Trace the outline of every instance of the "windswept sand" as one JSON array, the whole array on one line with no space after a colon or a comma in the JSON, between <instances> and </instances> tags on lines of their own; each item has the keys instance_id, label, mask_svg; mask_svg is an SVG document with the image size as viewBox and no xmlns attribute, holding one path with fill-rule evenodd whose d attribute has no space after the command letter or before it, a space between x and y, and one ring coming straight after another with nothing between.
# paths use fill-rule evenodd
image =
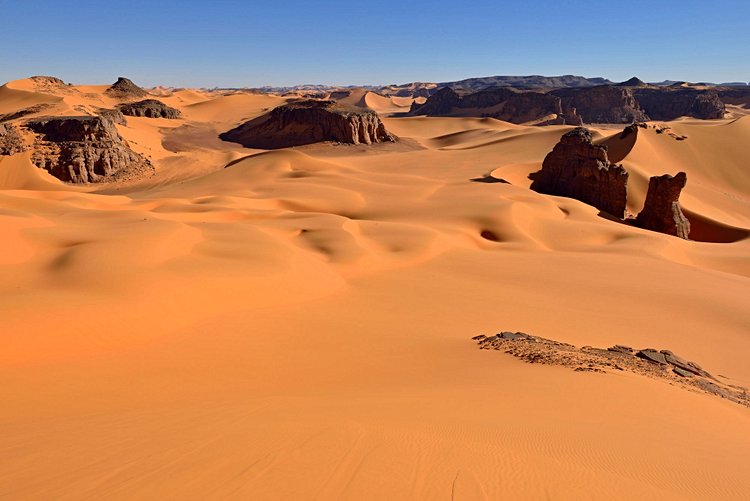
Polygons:
<instances>
[{"instance_id":1,"label":"windswept sand","mask_svg":"<svg viewBox=\"0 0 750 501\"><path fill-rule=\"evenodd\" d=\"M556 366L531 365L498 351L479 350L471 336L515 329L574 345L666 347L735 384L750 387L750 118L707 122L685 120L667 124L684 142L650 128L623 140L616 129L595 129L595 135L630 172L631 212L639 212L650 174L688 172L682 203L702 241L685 241L612 222L574 200L529 192L527 178L568 127L524 127L484 118L385 118L386 127L403 140L376 147L320 145L264 153L217 140L216 135L285 101L273 96L178 91L158 98L184 112L181 120L130 118L119 130L135 150L150 156L158 172L151 178L126 185L76 187L62 184L31 165L28 153L0 158L0 337L0 499L471 499L745 499L750 491L750 410L734 403L631 373L583 373ZM115 104L99 86L44 93L25 80L0 87L0 114L45 102L53 115ZM366 94L359 97L371 108L392 112L408 103ZM491 175L513 184L470 181Z\"/></svg>"}]
</instances>

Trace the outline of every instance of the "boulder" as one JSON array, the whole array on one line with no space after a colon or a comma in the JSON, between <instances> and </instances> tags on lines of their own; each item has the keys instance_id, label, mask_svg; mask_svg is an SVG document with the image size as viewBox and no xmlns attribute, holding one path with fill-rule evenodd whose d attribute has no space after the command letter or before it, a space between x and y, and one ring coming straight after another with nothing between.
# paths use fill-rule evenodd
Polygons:
<instances>
[{"instance_id":1,"label":"boulder","mask_svg":"<svg viewBox=\"0 0 750 501\"><path fill-rule=\"evenodd\" d=\"M635 220L635 225L642 228L688 239L690 231L690 223L683 213L679 201L680 194L686 183L686 176L685 172L680 172L675 176L668 175L656 176L650 178L648 190L643 210L638 215Z\"/></svg>"},{"instance_id":2,"label":"boulder","mask_svg":"<svg viewBox=\"0 0 750 501\"><path fill-rule=\"evenodd\" d=\"M397 138L388 132L376 112L368 109L348 106L329 100L301 100L277 107L267 114L243 124L218 136L223 140L239 143L246 147L268 149L273 149L297 146L326 141L354 144L369 144L383 142L394 142Z\"/></svg>"},{"instance_id":3,"label":"boulder","mask_svg":"<svg viewBox=\"0 0 750 501\"><path fill-rule=\"evenodd\" d=\"M119 99L129 99L143 97L147 96L147 92L135 84L130 79L123 77L119 77L117 81L108 88L105 93L110 96Z\"/></svg>"},{"instance_id":4,"label":"boulder","mask_svg":"<svg viewBox=\"0 0 750 501\"><path fill-rule=\"evenodd\" d=\"M614 216L622 219L625 213L628 175L622 166L613 164L608 159L606 146L593 144L591 132L581 126L564 134L559 142L545 158L541 170L530 175L532 180L531 189L540 193L574 198L597 208Z\"/></svg>"},{"instance_id":5,"label":"boulder","mask_svg":"<svg viewBox=\"0 0 750 501\"><path fill-rule=\"evenodd\" d=\"M168 106L164 103L155 99L147 99L145 100L118 105L118 110L124 115L138 117L158 118L175 119L180 118L181 114L179 110Z\"/></svg>"},{"instance_id":6,"label":"boulder","mask_svg":"<svg viewBox=\"0 0 750 501\"><path fill-rule=\"evenodd\" d=\"M39 135L33 146L32 160L38 167L43 168L61 180L76 183L101 182L124 177L153 172L153 166L146 158L132 150L127 143L119 134L113 122L101 116L72 116L39 119L26 123L27 128Z\"/></svg>"},{"instance_id":7,"label":"boulder","mask_svg":"<svg viewBox=\"0 0 750 501\"><path fill-rule=\"evenodd\" d=\"M0 124L0 155L10 155L24 151L25 147L21 136L18 130L15 126L8 124Z\"/></svg>"}]
</instances>

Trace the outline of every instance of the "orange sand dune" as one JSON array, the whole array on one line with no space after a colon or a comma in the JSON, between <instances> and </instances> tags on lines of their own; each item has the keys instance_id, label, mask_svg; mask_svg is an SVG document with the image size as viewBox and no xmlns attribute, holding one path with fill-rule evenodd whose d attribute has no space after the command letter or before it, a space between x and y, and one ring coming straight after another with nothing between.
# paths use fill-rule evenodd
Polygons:
<instances>
[{"instance_id":1,"label":"orange sand dune","mask_svg":"<svg viewBox=\"0 0 750 501\"><path fill-rule=\"evenodd\" d=\"M152 157L155 176L127 184L67 186L32 166L29 153L0 158L0 329L1 427L0 499L745 499L750 489L750 409L725 400L626 372L594 373L520 361L499 351L478 350L471 336L515 329L577 345L669 348L735 385L750 387L750 194L750 121L680 121L667 124L683 141L650 128L623 139L615 129L594 129L594 134L630 172L630 212L640 211L649 175L687 171L684 206L705 241L686 241L610 221L577 200L541 195L528 190L529 176L568 127L528 127L480 118L384 118L387 128L402 139L397 145L353 146L327 144L267 152L220 141L217 135L286 101L281 97L246 94L221 95L182 90L159 98L183 111L180 120L132 118L118 129L135 150ZM97 88L77 86L52 95L16 84L0 88L0 113L39 103L55 103L54 113L115 103ZM363 93L366 106L387 112L407 103Z\"/></svg>"}]
</instances>

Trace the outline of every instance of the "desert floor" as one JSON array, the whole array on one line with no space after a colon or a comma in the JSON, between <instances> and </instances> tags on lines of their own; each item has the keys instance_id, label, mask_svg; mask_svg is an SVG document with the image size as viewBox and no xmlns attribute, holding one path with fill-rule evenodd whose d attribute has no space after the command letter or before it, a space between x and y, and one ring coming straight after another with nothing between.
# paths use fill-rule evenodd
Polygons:
<instances>
[{"instance_id":1,"label":"desert floor","mask_svg":"<svg viewBox=\"0 0 750 501\"><path fill-rule=\"evenodd\" d=\"M246 94L220 95L184 89L158 98L184 112L181 120L132 118L118 129L135 150L150 156L157 169L152 178L118 185L65 186L31 164L28 153L0 158L0 499L269 499L746 499L750 490L750 408L631 373L590 373L524 362L498 351L479 350L471 336L515 330L579 345L669 348L735 385L750 386L750 117L713 121L682 120L667 124L684 142L650 128L620 140L618 128L593 128L595 135L630 172L630 212L641 210L649 176L685 170L689 181L680 201L693 224L695 241L685 241L607 220L579 201L533 193L528 178L568 127L530 127L477 118L384 118L387 128L401 138L398 143L372 146L320 145L266 152L220 141L216 135L285 101L280 97ZM70 114L112 104L98 85L51 93L26 80L0 86L0 113L43 103L47 113ZM386 115L407 109L409 102L362 94L361 101ZM476 182L491 175L510 183Z\"/></svg>"}]
</instances>

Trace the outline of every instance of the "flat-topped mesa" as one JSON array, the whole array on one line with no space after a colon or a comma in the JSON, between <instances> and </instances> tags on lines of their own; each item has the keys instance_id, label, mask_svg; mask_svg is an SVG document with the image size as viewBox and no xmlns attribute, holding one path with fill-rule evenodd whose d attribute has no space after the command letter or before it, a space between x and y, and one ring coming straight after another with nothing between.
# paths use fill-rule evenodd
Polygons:
<instances>
[{"instance_id":1,"label":"flat-topped mesa","mask_svg":"<svg viewBox=\"0 0 750 501\"><path fill-rule=\"evenodd\" d=\"M667 174L660 176L654 176L650 178L648 190L643 210L638 215L635 220L635 225L642 228L664 233L685 239L689 239L690 223L683 213L679 201L680 192L686 185L687 178L685 172L680 172L675 177Z\"/></svg>"},{"instance_id":2,"label":"flat-topped mesa","mask_svg":"<svg viewBox=\"0 0 750 501\"><path fill-rule=\"evenodd\" d=\"M274 149L297 146L326 141L354 144L369 144L383 142L394 142L397 138L389 133L376 113L371 110L343 105L330 100L316 100L311 99L293 102L277 107L267 114L243 124L219 135L222 140L239 143L248 148Z\"/></svg>"},{"instance_id":3,"label":"flat-topped mesa","mask_svg":"<svg viewBox=\"0 0 750 501\"><path fill-rule=\"evenodd\" d=\"M164 103L155 99L147 99L145 100L118 105L119 111L124 115L138 117L156 118L177 119L181 117L181 112L174 108L170 107Z\"/></svg>"},{"instance_id":4,"label":"flat-topped mesa","mask_svg":"<svg viewBox=\"0 0 750 501\"><path fill-rule=\"evenodd\" d=\"M35 120L25 123L26 127L39 135L33 146L32 161L39 167L48 171L60 180L76 183L101 182L153 172L153 166L146 158L132 150L119 134L113 122L101 116L72 116L68 117L52 117Z\"/></svg>"},{"instance_id":5,"label":"flat-topped mesa","mask_svg":"<svg viewBox=\"0 0 750 501\"><path fill-rule=\"evenodd\" d=\"M25 147L21 136L17 128L9 124L0 124L0 155L12 155L24 151Z\"/></svg>"},{"instance_id":6,"label":"flat-topped mesa","mask_svg":"<svg viewBox=\"0 0 750 501\"><path fill-rule=\"evenodd\" d=\"M112 97L120 99L144 97L148 95L146 91L135 84L130 79L123 77L119 77L117 81L106 90L105 93Z\"/></svg>"},{"instance_id":7,"label":"flat-topped mesa","mask_svg":"<svg viewBox=\"0 0 750 501\"><path fill-rule=\"evenodd\" d=\"M593 144L590 131L582 126L565 133L559 142L545 158L541 170L529 175L532 180L531 189L540 193L574 198L621 219L625 216L628 174L622 166L613 164L609 161L606 146Z\"/></svg>"}]
</instances>

